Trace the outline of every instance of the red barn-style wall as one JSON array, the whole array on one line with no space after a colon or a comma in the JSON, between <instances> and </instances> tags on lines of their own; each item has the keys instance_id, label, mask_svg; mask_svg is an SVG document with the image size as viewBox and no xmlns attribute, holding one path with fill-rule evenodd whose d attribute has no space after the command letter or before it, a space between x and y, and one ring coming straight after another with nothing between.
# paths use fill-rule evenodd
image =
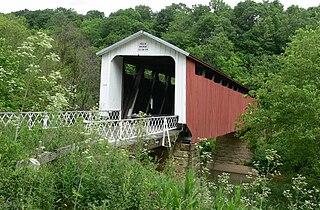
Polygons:
<instances>
[{"instance_id":1,"label":"red barn-style wall","mask_svg":"<svg viewBox=\"0 0 320 210\"><path fill-rule=\"evenodd\" d=\"M200 75L196 75L195 71L197 61L189 57L187 58L186 73L186 103L186 123L192 135L192 141L193 143L197 142L198 137L203 138L208 138L220 136L235 131L235 122L238 116L245 111L245 108L249 102L252 102L253 98L243 98L244 94L222 85L206 78Z\"/></svg>"}]
</instances>

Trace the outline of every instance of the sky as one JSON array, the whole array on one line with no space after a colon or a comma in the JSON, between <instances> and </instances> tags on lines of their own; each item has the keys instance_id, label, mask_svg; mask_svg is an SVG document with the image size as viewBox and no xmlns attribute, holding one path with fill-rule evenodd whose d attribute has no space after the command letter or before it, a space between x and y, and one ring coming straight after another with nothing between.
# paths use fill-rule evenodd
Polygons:
<instances>
[{"instance_id":1,"label":"sky","mask_svg":"<svg viewBox=\"0 0 320 210\"><path fill-rule=\"evenodd\" d=\"M137 5L146 5L152 8L153 12L158 11L173 3L183 3L190 7L195 4L201 4L208 5L210 0L0 0L0 13L6 13L27 9L32 10L45 9L47 8L54 9L58 7L63 7L68 9L72 8L79 13L84 14L90 10L98 10L104 12L107 17L111 12L113 12L122 9L133 7ZM286 8L293 4L302 7L306 8L320 5L320 0L279 0ZM241 0L223 0L228 4L233 7ZM257 2L262 2L262 0L254 0Z\"/></svg>"}]
</instances>

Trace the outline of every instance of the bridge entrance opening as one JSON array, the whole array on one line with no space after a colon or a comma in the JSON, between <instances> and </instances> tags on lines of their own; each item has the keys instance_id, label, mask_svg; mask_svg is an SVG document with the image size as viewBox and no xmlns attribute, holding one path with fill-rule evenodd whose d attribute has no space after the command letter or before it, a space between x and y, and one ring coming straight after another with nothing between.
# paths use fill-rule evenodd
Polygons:
<instances>
[{"instance_id":1,"label":"bridge entrance opening","mask_svg":"<svg viewBox=\"0 0 320 210\"><path fill-rule=\"evenodd\" d=\"M175 63L174 59L168 56L123 56L123 65L122 98L122 118L130 118L141 112L154 116L161 115L174 115L175 73Z\"/></svg>"}]
</instances>

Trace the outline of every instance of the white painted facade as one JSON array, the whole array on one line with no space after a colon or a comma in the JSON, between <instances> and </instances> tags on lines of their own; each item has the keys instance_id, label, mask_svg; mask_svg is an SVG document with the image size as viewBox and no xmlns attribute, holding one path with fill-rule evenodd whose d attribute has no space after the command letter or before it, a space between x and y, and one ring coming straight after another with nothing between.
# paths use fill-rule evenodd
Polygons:
<instances>
[{"instance_id":1,"label":"white painted facade","mask_svg":"<svg viewBox=\"0 0 320 210\"><path fill-rule=\"evenodd\" d=\"M123 58L120 56L169 56L173 58L175 62L175 97L174 114L179 117L179 123L184 124L186 123L186 58L190 54L164 41L145 32L141 31L125 39L118 42L113 45L98 52L97 55L102 56L100 92L100 99L99 106L100 110L121 110L122 92L122 88Z\"/></svg>"}]
</instances>

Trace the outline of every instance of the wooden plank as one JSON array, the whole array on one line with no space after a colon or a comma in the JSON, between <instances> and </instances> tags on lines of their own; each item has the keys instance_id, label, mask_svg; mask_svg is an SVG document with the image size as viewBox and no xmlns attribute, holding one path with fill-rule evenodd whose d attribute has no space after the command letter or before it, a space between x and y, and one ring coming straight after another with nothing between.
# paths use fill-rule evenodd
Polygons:
<instances>
[{"instance_id":1,"label":"wooden plank","mask_svg":"<svg viewBox=\"0 0 320 210\"><path fill-rule=\"evenodd\" d=\"M129 106L128 114L127 116L131 117L136 101L140 88L142 77L143 79L144 67L139 66L138 69L138 73L135 79L134 89L133 89L135 92L130 99L130 101L132 101L130 108Z\"/></svg>"},{"instance_id":2,"label":"wooden plank","mask_svg":"<svg viewBox=\"0 0 320 210\"><path fill-rule=\"evenodd\" d=\"M153 71L152 74L152 81L150 93L148 103L146 109L146 113L149 114L149 109L153 109L153 102L154 104L153 100L154 88L156 80L159 77L157 76L155 71Z\"/></svg>"},{"instance_id":3,"label":"wooden plank","mask_svg":"<svg viewBox=\"0 0 320 210\"><path fill-rule=\"evenodd\" d=\"M166 101L166 97L168 93L167 94L168 90L169 83L170 77L168 76L165 77L164 90L164 94L161 105L159 113L160 116L163 112L163 109Z\"/></svg>"}]
</instances>

